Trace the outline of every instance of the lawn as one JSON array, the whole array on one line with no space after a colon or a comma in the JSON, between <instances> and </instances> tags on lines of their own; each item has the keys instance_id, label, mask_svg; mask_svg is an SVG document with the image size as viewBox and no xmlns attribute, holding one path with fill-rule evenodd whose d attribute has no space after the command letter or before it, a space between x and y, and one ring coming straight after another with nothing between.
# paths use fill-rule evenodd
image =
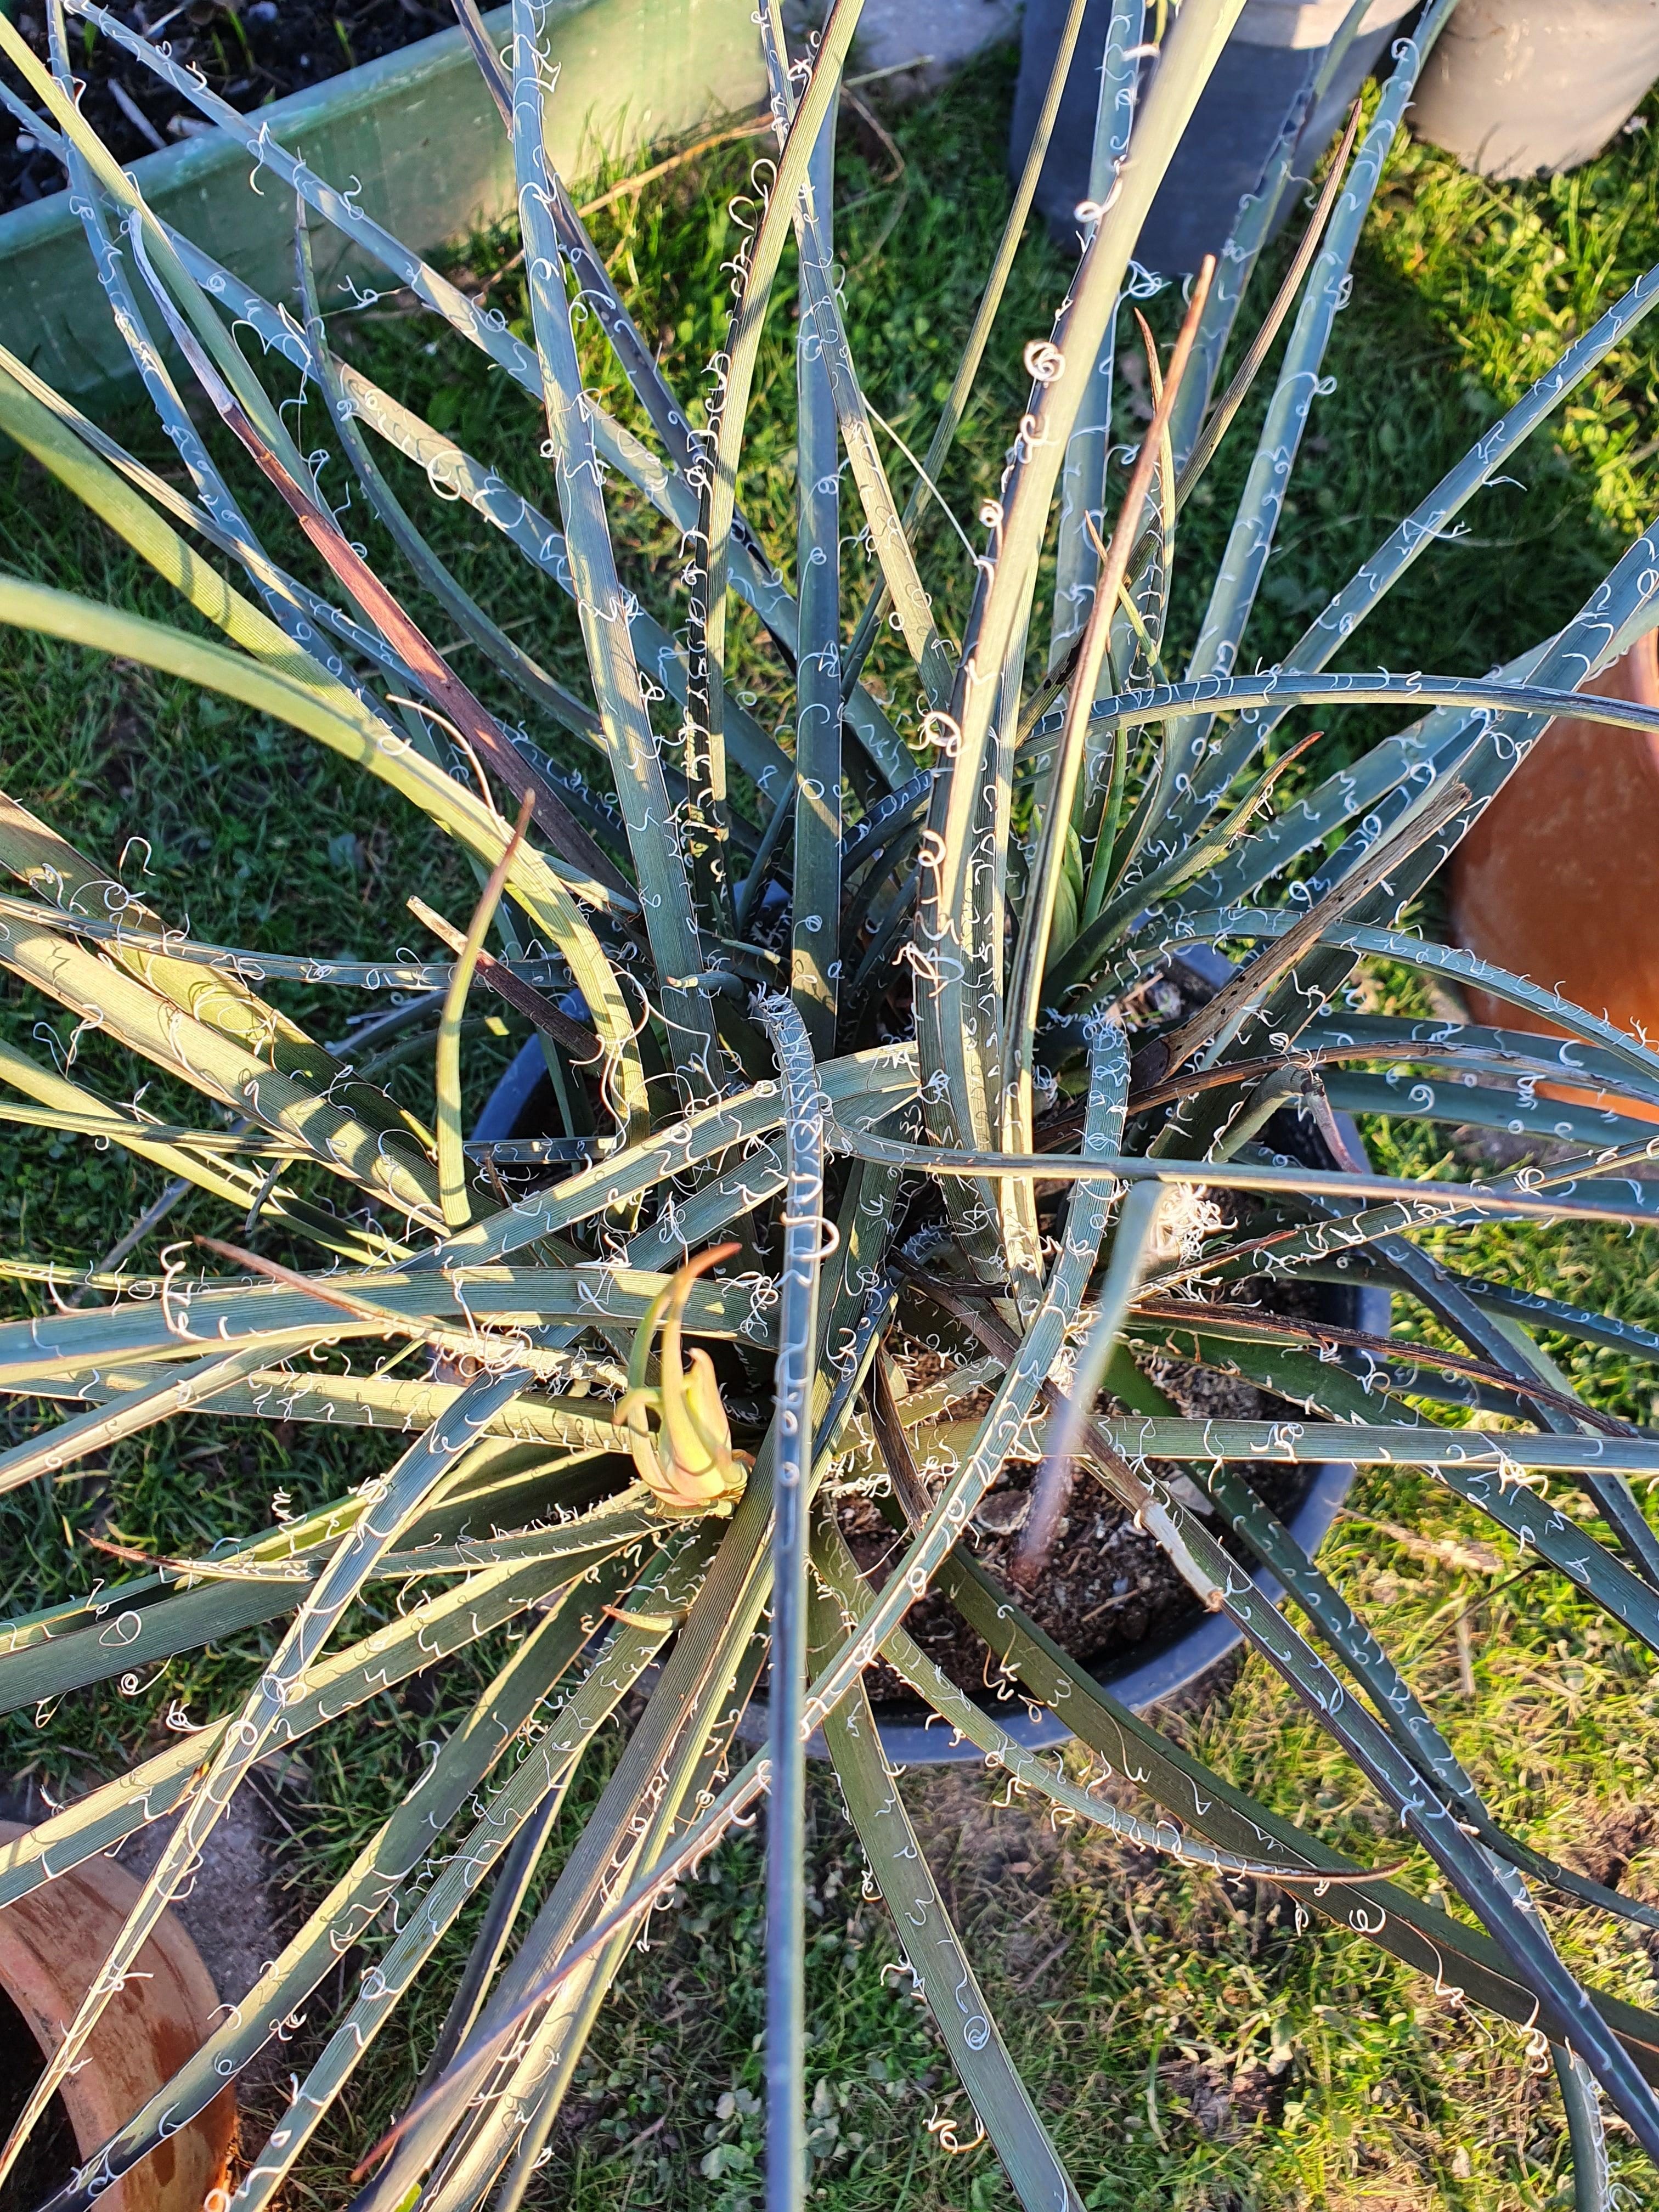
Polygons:
<instances>
[{"instance_id":1,"label":"lawn","mask_svg":"<svg viewBox=\"0 0 1659 2212\"><path fill-rule=\"evenodd\" d=\"M1121 2212L1454 2205L1473 2212L1568 2203L1560 2108L1545 2055L1347 1935L1294 1928L1294 1908L1050 1828L980 1775L911 1773L903 1786L1003 2022L1089 2205ZM1252 647L1269 659L1480 429L1659 252L1659 154L1644 129L1568 179L1492 188L1409 143L1396 151L1363 246ZM220 943L364 957L431 949L405 898L464 919L475 895L467 870L382 788L295 737L129 665L9 632L0 667L6 790L100 857L171 918ZM1359 1482L1324 1559L1390 1645L1505 1824L1587 1871L1659 1899L1638 1856L1653 1837L1650 1664L1422 1475ZM543 2204L740 2210L757 2192L761 1931L753 1838L726 1844L632 1961L596 2033L537 2192ZM836 2212L986 2212L1012 2202L906 1974L828 1785L815 1792L810 2004L816 2200ZM1650 513L1659 442L1659 352L1638 337L1585 386L1557 427L1392 595L1386 659L1395 666L1482 673L1564 621ZM1011 58L994 55L922 106L842 131L837 224L856 355L885 420L909 446L926 445L1004 215ZM87 1587L94 1531L173 1551L259 1526L277 1489L298 1509L375 1471L380 1451L362 1437L191 1418L116 1448L102 1468L4 1500L0 1545L33 1604ZM595 235L678 390L695 391L721 336L750 149L721 151L596 217ZM467 1698L472 1661L364 1707L280 1788L277 1879L307 1902L339 1871ZM1391 1850L1380 1807L1263 1664L1250 1662L1184 1717L1190 1741L1222 1773L1375 1863ZM155 1745L175 1701L205 1711L251 1673L252 1639L9 1721L0 1771L64 1795ZM394 301L333 322L358 363L528 489L542 482L538 424L519 395ZM12 1145L0 1193L0 1252L95 1264L157 1193L158 1177L82 1139L27 1133ZM166 589L33 467L0 453L0 562L147 612L173 612ZM1021 356L1065 289L1063 258L1035 233L1022 250L979 392L941 489L964 520L994 493L1027 386ZM1483 1265L1630 1320L1659 1323L1651 1240L1583 1228L1491 1239ZM447 1996L446 1989L402 2015L291 2193L295 2204L343 2203L351 2159L409 2090ZM577 667L575 627L553 589L495 556L465 510L447 510L432 534L465 583L558 675ZM781 312L768 340L749 454L750 518L775 548L790 543L794 486L786 426L793 338ZM1552 1910L1562 1947L1605 1988L1654 2002L1652 1939ZM1606 1352L1551 1343L1592 1400L1645 1423L1659 1417L1659 1376ZM117 1055L8 983L0 1006L8 1035L44 1036L119 1096L131 1086ZM1241 483L1248 451L1235 436L1182 525L1204 569ZM972 572L937 515L924 526L948 622L963 610ZM485 240L465 264L511 320L524 313L520 273ZM1438 1137L1405 1120L1367 1127L1379 1165L1435 1156ZM464 1062L475 1104L516 1042L500 1022L477 1029ZM775 678L741 622L733 676L765 722ZM319 1035L338 1033L342 999L291 986L281 1003ZM640 574L676 562L672 538L641 521L629 539ZM223 1220L216 1207L189 1200L144 1250ZM159 467L171 456L146 420L112 426ZM1612 2154L1640 2202L1652 2179L1614 2127ZM562 1817L567 1837L604 1778L603 1747ZM397 585L410 580L376 525L356 516ZM620 410L622 382L595 347L591 374ZM1397 1006L1407 986L1378 971L1367 988ZM1265 295L1290 254L1285 240L1258 281ZM1167 339L1176 305L1166 295L1150 311ZM896 701L901 659L877 657ZM1347 719L1343 743L1387 726Z\"/></svg>"}]
</instances>

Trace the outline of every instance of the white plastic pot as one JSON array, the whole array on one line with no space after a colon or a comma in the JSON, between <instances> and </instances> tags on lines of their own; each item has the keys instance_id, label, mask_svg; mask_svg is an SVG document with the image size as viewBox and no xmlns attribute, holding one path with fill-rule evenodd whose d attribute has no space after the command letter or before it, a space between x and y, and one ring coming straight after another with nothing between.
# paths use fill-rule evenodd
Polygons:
<instances>
[{"instance_id":1,"label":"white plastic pot","mask_svg":"<svg viewBox=\"0 0 1659 2212\"><path fill-rule=\"evenodd\" d=\"M1659 75L1659 0L1462 0L1425 66L1409 120L1414 134L1454 154L1468 167L1496 179L1568 170L1596 156L1624 126Z\"/></svg>"}]
</instances>

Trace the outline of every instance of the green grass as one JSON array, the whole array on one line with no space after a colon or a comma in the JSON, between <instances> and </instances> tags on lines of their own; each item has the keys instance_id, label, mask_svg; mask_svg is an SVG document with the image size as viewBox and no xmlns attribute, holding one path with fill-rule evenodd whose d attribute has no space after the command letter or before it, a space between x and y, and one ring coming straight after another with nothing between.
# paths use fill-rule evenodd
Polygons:
<instances>
[{"instance_id":1,"label":"green grass","mask_svg":"<svg viewBox=\"0 0 1659 2212\"><path fill-rule=\"evenodd\" d=\"M1559 2104L1526 2039L1474 2017L1351 1936L1293 1929L1293 1909L1047 1828L981 1777L953 1772L904 1784L994 2002L1090 2204L1120 2212L1542 2208L1568 2202ZM1659 164L1650 135L1632 135L1574 179L1493 189L1419 146L1398 152L1362 252L1251 647L1269 659L1498 410L1659 252ZM460 917L474 896L466 870L375 785L298 739L149 675L13 632L0 671L6 788L101 858L169 916L221 941L368 957L425 940L402 903L410 891ZM1651 1673L1552 1579L1529 1577L1473 1516L1418 1475L1363 1479L1325 1556L1432 1706L1502 1820L1586 1869L1659 1895L1632 1860L1648 1843L1656 1702ZM757 2201L760 1932L753 1838L726 1845L632 1963L592 2041L539 2202L737 2212ZM988 2212L1010 2200L974 2130L826 1784L816 1796L811 2000L817 2200L836 2212ZM1392 665L1482 672L1571 614L1650 508L1656 352L1646 336L1611 361L1559 425L1404 581L1384 617ZM855 352L881 410L910 445L927 441L1002 216L1009 62L995 57L923 107L891 118L906 168L844 133L839 234ZM117 1448L104 1468L6 1501L0 1541L34 1603L83 1585L98 1567L78 1538L104 1524L167 1550L261 1525L278 1485L301 1506L373 1471L383 1449L366 1439L193 1418ZM721 155L602 217L597 235L679 390L695 392L720 337L750 149ZM285 1791L282 1875L303 1899L337 1872L460 1704L476 1662L373 1704L321 1741L302 1787ZM1255 1662L1183 1724L1202 1754L1243 1786L1376 1861L1392 1851L1382 1812L1267 1669ZM532 411L460 345L395 314L340 319L356 361L550 507ZM204 1710L250 1670L248 1641L9 1723L0 1768L70 1789L153 1744L174 1698ZM94 1261L155 1192L149 1172L74 1142L15 1141L0 1191L0 1249ZM153 613L174 612L166 591L27 463L0 454L0 561ZM964 520L994 491L1025 388L1022 347L1046 330L1066 270L1036 235L1022 252L986 374L943 489ZM1462 1237L1484 1268L1653 1326L1659 1306L1649 1241L1582 1230ZM574 623L553 589L486 546L483 526L450 508L432 533L471 590L557 673L576 669ZM350 2158L406 2094L442 2000L410 2008L336 2117L293 2202L339 2203ZM768 337L749 454L749 513L775 548L790 542L792 334L781 313ZM1605 1986L1651 2002L1653 1963L1641 1942L1557 1912L1562 1945ZM1601 1351L1555 1346L1589 1396L1644 1421L1659 1413L1655 1373ZM1190 575L1207 574L1249 455L1236 433L1185 522ZM965 609L969 570L936 515L922 556L948 624ZM751 626L738 619L736 673L765 720L781 696ZM1437 1157L1439 1138L1403 1121L1367 1131L1381 1166ZM641 519L629 530L629 573L642 586L678 563L671 538ZM6 986L0 1016L23 1039L44 1019L68 1052L70 1024ZM272 995L329 1036L347 1012L339 998L289 989ZM508 1048L481 1031L465 1059L475 1101ZM80 1060L119 1095L134 1078L92 1039ZM359 506L353 521L399 586L409 580ZM114 427L161 465L161 441L137 419ZM603 1780L603 1757L566 1813L567 1835ZM622 381L593 349L594 379L625 412ZM509 269L491 295L512 319L523 301ZM897 656L874 663L908 718ZM1613 2136L1636 2203L1651 2186ZM219 1220L192 1202L166 1234ZM288 534L256 501L274 549Z\"/></svg>"}]
</instances>

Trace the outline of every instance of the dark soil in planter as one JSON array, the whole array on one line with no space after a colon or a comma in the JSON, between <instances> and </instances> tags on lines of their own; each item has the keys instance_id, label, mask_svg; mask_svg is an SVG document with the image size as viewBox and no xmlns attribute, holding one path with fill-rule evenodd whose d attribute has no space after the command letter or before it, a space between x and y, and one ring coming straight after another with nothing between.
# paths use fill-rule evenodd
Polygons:
<instances>
[{"instance_id":1,"label":"dark soil in planter","mask_svg":"<svg viewBox=\"0 0 1659 2212\"><path fill-rule=\"evenodd\" d=\"M239 111L250 112L454 26L453 8L421 0L187 0L181 7L163 0L121 0L110 12L158 44L166 41L176 63L199 70L210 89ZM70 20L71 66L85 83L82 110L123 166L210 128L187 100L111 40L94 34L88 47L86 25ZM25 143L27 136L9 111L0 112L0 213L32 203L64 187L64 171L52 154ZM44 61L46 51L46 10L39 0L19 7L14 19L20 32Z\"/></svg>"},{"instance_id":2,"label":"dark soil in planter","mask_svg":"<svg viewBox=\"0 0 1659 2212\"><path fill-rule=\"evenodd\" d=\"M1091 1474L1079 1470L1052 1551L1032 1592L1022 1593L1010 1572L1036 1467L1017 1461L1007 1465L972 1524L971 1549L988 1571L1012 1592L1036 1622L1078 1661L1099 1675L1167 1645L1200 1617L1192 1593L1154 1538L1141 1532ZM1001 1678L988 1648L942 1595L933 1593L911 1609L904 1620L908 1633L957 1686L981 1699ZM1170 1362L1156 1370L1158 1383L1187 1415L1267 1420L1293 1410L1243 1381ZM873 1501L849 1497L837 1516L860 1565L878 1588L902 1556L905 1541ZM1237 1468L1279 1519L1287 1520L1303 1502L1316 1470L1305 1465L1250 1464ZM873 1704L915 1706L915 1693L884 1662L867 1671L866 1684ZM1153 1470L1181 1485L1186 1503L1197 1506L1202 1495L1176 1463L1152 1462ZM981 1390L952 1406L948 1419L970 1420L989 1407L990 1392ZM1246 1559L1243 1547L1224 1536L1228 1549Z\"/></svg>"}]
</instances>

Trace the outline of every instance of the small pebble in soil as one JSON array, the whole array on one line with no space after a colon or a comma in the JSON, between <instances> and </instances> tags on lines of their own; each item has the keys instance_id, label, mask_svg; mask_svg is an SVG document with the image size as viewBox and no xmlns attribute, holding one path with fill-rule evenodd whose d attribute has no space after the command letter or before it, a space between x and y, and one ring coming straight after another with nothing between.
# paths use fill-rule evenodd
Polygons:
<instances>
[{"instance_id":1,"label":"small pebble in soil","mask_svg":"<svg viewBox=\"0 0 1659 2212\"><path fill-rule=\"evenodd\" d=\"M1016 1491L995 1491L986 1496L974 1517L980 1526L993 1534L1002 1535L1012 1534L1023 1528L1029 1516L1030 1504L1030 1492Z\"/></svg>"}]
</instances>

